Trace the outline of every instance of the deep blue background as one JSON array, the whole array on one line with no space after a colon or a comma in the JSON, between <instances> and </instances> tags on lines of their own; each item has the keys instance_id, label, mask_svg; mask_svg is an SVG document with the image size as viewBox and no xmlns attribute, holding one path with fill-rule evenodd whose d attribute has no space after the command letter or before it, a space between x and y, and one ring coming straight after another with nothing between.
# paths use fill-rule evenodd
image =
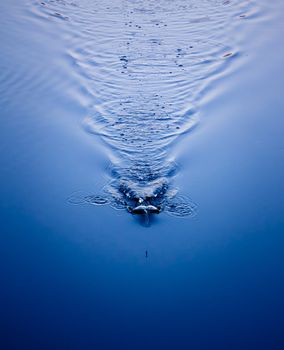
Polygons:
<instances>
[{"instance_id":1,"label":"deep blue background","mask_svg":"<svg viewBox=\"0 0 284 350\"><path fill-rule=\"evenodd\" d=\"M284 348L283 331L283 208L283 98L284 78L283 67L284 51L281 45L284 29L280 14L281 2L276 2L268 17L248 26L245 38L240 39L242 56L227 76L218 80L201 102L201 125L177 145L176 154L181 170L175 182L198 203L199 215L192 219L177 219L162 215L148 228L142 227L127 213L115 211L108 207L74 206L67 203L68 196L75 190L83 189L96 194L106 181L107 153L98 139L86 134L79 125L86 112L81 106L72 74L62 68L64 43L48 33L36 33L32 24L28 24L16 0L9 4L1 4L2 15L1 62L0 195L1 231L0 242L1 282L0 291L1 349L174 349L279 350ZM41 72L45 72L47 79L38 80ZM150 257L143 256L147 248ZM65 81L69 88L67 95Z\"/></svg>"}]
</instances>

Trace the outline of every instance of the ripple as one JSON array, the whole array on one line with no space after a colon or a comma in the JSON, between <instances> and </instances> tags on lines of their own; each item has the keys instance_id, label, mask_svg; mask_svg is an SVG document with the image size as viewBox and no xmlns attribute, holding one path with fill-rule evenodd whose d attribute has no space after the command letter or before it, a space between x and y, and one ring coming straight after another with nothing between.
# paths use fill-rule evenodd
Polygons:
<instances>
[{"instance_id":1,"label":"ripple","mask_svg":"<svg viewBox=\"0 0 284 350\"><path fill-rule=\"evenodd\" d=\"M58 21L71 38L67 56L71 69L75 69L81 78L80 83L91 97L92 102L89 108L89 113L84 122L84 129L101 137L114 155L112 178L112 186L119 189L118 181L125 181L143 197L154 180L172 177L175 172L169 171L172 145L181 134L188 132L197 124L199 102L207 87L220 73L225 71L240 53L235 42L232 28L240 24L240 19L252 17L256 13L254 4L250 1L242 1L196 0L189 3L181 0L172 1L162 0L158 1L144 0L130 1L51 0L43 2L35 1L31 7L33 15L46 21ZM179 216L192 215L196 207L180 197L178 201L166 206L166 210ZM89 200L94 204L105 204L103 198L94 196ZM123 202L114 196L121 207ZM144 195L139 192L144 187Z\"/></svg>"}]
</instances>

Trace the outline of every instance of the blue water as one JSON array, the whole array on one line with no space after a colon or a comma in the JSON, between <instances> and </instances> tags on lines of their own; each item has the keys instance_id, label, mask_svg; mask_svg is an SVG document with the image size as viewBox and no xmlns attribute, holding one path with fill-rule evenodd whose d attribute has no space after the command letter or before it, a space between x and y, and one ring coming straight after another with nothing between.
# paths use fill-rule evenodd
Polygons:
<instances>
[{"instance_id":1,"label":"blue water","mask_svg":"<svg viewBox=\"0 0 284 350\"><path fill-rule=\"evenodd\" d=\"M272 349L283 349L283 267L283 134L284 90L283 5L282 1L152 1L61 1L11 0L0 3L0 91L1 227L0 246L1 268L0 310L1 318L0 349L6 349L207 349ZM120 189L121 182L142 198L166 181L168 188L165 201L194 205L194 215L179 216L165 204L161 213L152 215L147 225L139 216L130 214ZM107 201L106 205L91 205L85 198L89 195L99 195Z\"/></svg>"}]
</instances>

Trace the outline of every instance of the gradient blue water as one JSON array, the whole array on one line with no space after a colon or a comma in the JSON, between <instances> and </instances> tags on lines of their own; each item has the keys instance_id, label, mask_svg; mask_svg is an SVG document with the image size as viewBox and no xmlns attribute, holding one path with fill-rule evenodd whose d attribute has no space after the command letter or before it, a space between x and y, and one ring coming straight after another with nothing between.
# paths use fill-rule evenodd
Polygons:
<instances>
[{"instance_id":1,"label":"gradient blue water","mask_svg":"<svg viewBox=\"0 0 284 350\"><path fill-rule=\"evenodd\" d=\"M77 189L97 194L108 180L109 151L99 137L87 133L81 125L92 102L84 89L82 77L76 69L72 70L66 52L73 43L57 22L39 26L42 19L30 15L30 5L22 1L3 1L0 6L1 11L0 104L1 111L0 148L1 167L0 180L1 231L0 244L1 270L0 308L1 320L1 349L251 349L283 349L283 208L283 128L284 50L282 45L284 30L282 15L284 8L281 0L270 3L263 0L258 2L260 16L244 19L243 28L234 32L234 42L240 54L223 75L210 84L199 100L199 127L179 139L172 151L180 168L174 184L198 203L198 215L190 219L177 219L161 213L147 229L125 211L116 211L106 206L70 205L66 199Z\"/></svg>"}]
</instances>

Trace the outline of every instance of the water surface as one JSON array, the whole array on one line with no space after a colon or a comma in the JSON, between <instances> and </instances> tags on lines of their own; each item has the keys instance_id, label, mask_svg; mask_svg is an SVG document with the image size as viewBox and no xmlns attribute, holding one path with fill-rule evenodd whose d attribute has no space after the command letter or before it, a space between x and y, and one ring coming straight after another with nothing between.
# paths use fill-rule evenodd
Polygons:
<instances>
[{"instance_id":1,"label":"water surface","mask_svg":"<svg viewBox=\"0 0 284 350\"><path fill-rule=\"evenodd\" d=\"M244 30L242 21L261 14L255 3L246 1L239 2L221 1L195 1L188 3L181 1L106 1L102 2L92 1L48 1L34 3L31 8L32 16L39 20L41 25L48 26L56 22L58 29L63 31L68 45L65 55L71 70L77 73L78 82L89 100L87 107L89 115L82 120L85 129L101 138L108 147L108 157L111 162L108 168L110 179L102 196L75 193L68 202L79 204L80 200L99 205L109 202L115 209L126 209L132 213L162 212L163 211L180 216L196 214L196 204L184 197L178 196L176 188L172 188L171 179L176 173L178 169L172 149L173 143L178 141L181 135L187 133L195 126L198 119L198 103L208 88L216 79L227 72L230 64L240 53L233 31Z\"/></svg>"},{"instance_id":2,"label":"water surface","mask_svg":"<svg viewBox=\"0 0 284 350\"><path fill-rule=\"evenodd\" d=\"M282 93L284 85L282 39L284 31L282 18L283 2L217 1L64 1L12 1L0 3L1 68L0 87L1 126L0 130L1 184L1 293L1 348L6 349L189 349L283 349L283 284L282 280L283 260L283 104ZM94 206L87 203L72 206L67 199L76 191L117 199L120 180L143 195L165 181L180 196L190 197L199 210L196 216L183 218L167 215L166 211L153 217L149 227L140 224L136 217L114 205Z\"/></svg>"}]
</instances>

